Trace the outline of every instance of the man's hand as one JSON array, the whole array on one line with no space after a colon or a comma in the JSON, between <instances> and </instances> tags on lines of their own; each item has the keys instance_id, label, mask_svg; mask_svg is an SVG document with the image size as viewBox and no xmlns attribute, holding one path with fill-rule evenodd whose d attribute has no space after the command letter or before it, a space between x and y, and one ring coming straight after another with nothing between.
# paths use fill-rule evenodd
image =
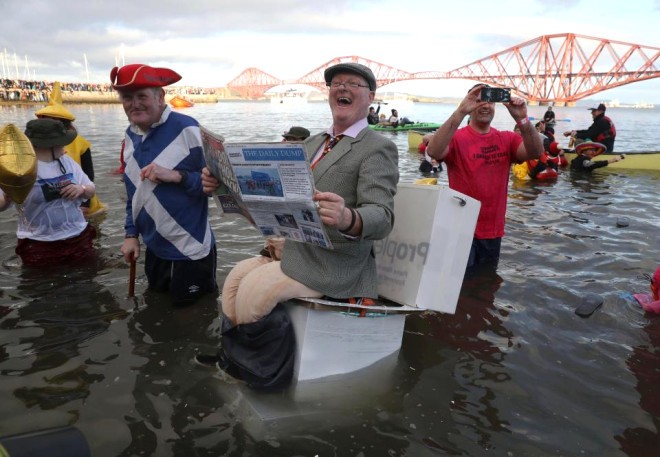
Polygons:
<instances>
[{"instance_id":1,"label":"man's hand","mask_svg":"<svg viewBox=\"0 0 660 457\"><path fill-rule=\"evenodd\" d=\"M468 93L458 106L457 110L462 117L464 117L468 115L481 106L490 103L480 101L480 93L483 85L478 85L470 90Z\"/></svg>"},{"instance_id":2,"label":"man's hand","mask_svg":"<svg viewBox=\"0 0 660 457\"><path fill-rule=\"evenodd\" d=\"M216 190L219 185L218 181L210 172L207 167L203 167L201 174L201 179L203 191L205 194L210 195Z\"/></svg>"},{"instance_id":3,"label":"man's hand","mask_svg":"<svg viewBox=\"0 0 660 457\"><path fill-rule=\"evenodd\" d=\"M181 181L182 176L178 171L165 168L155 163L151 163L140 170L140 179L143 180L147 179L157 184L164 183L177 183Z\"/></svg>"},{"instance_id":4,"label":"man's hand","mask_svg":"<svg viewBox=\"0 0 660 457\"><path fill-rule=\"evenodd\" d=\"M126 238L121 246L120 251L123 255L124 259L127 263L130 263L132 259L138 259L140 254L140 244L138 238Z\"/></svg>"},{"instance_id":5,"label":"man's hand","mask_svg":"<svg viewBox=\"0 0 660 457\"><path fill-rule=\"evenodd\" d=\"M331 192L318 192L313 195L313 200L317 202L317 209L322 222L328 226L337 228L339 230L344 230L350 227L352 215L350 210L345 205L344 199L340 196Z\"/></svg>"},{"instance_id":6,"label":"man's hand","mask_svg":"<svg viewBox=\"0 0 660 457\"><path fill-rule=\"evenodd\" d=\"M519 121L522 119L527 118L527 108L525 100L519 97L512 97L510 102L503 104L507 109L514 120Z\"/></svg>"}]
</instances>

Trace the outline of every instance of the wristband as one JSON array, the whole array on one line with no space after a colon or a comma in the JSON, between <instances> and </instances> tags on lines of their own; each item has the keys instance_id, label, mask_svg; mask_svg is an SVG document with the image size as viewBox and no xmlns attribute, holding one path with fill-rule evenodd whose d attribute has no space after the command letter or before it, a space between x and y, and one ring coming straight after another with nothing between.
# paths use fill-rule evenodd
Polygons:
<instances>
[{"instance_id":1,"label":"wristband","mask_svg":"<svg viewBox=\"0 0 660 457\"><path fill-rule=\"evenodd\" d=\"M125 239L129 239L133 238L137 239L138 237L138 235L132 234L126 234L125 237Z\"/></svg>"},{"instance_id":2,"label":"wristband","mask_svg":"<svg viewBox=\"0 0 660 457\"><path fill-rule=\"evenodd\" d=\"M356 211L351 208L349 208L349 209L351 213L351 220L350 224L347 228L343 230L338 230L343 233L348 233L354 226L356 222Z\"/></svg>"},{"instance_id":3,"label":"wristband","mask_svg":"<svg viewBox=\"0 0 660 457\"><path fill-rule=\"evenodd\" d=\"M526 117L515 122L518 127L521 127L530 123L528 118Z\"/></svg>"},{"instance_id":4,"label":"wristband","mask_svg":"<svg viewBox=\"0 0 660 457\"><path fill-rule=\"evenodd\" d=\"M178 170L181 177L179 184L183 186L184 185L185 185L188 178L188 173L185 171Z\"/></svg>"}]
</instances>

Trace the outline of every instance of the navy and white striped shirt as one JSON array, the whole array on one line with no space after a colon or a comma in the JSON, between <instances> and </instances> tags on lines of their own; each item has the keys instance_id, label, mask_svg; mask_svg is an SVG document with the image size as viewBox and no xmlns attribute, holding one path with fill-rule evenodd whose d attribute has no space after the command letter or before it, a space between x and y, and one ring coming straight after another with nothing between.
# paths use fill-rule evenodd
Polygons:
<instances>
[{"instance_id":1,"label":"navy and white striped shirt","mask_svg":"<svg viewBox=\"0 0 660 457\"><path fill-rule=\"evenodd\" d=\"M147 247L158 257L165 260L198 260L208 255L215 240L208 221L208 196L202 191L201 170L205 165L199 123L192 117L177 113L166 107L160 121L152 126L146 135L133 125L126 130L124 158L126 164L124 179L128 197L127 201L125 230L127 234L140 234ZM140 170L152 162L169 169L187 172L185 183L154 183L148 180L140 181Z\"/></svg>"}]
</instances>

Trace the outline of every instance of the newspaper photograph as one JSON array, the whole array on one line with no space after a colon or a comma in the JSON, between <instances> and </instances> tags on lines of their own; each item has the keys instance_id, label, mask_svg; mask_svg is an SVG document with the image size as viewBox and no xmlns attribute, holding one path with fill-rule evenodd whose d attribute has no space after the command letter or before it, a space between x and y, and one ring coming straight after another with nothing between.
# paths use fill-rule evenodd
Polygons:
<instances>
[{"instance_id":1,"label":"newspaper photograph","mask_svg":"<svg viewBox=\"0 0 660 457\"><path fill-rule=\"evenodd\" d=\"M312 199L314 192L313 176L302 144L292 143L224 143L222 137L202 128L204 152L208 168L221 184L216 191L217 202L223 212L243 214L265 237L281 236L297 241L304 242L331 249L332 245L320 219L315 203Z\"/></svg>"},{"instance_id":2,"label":"newspaper photograph","mask_svg":"<svg viewBox=\"0 0 660 457\"><path fill-rule=\"evenodd\" d=\"M216 134L203 127L200 126L205 160L208 168L212 175L219 181L219 185L214 194L214 198L218 207L222 213L231 214L240 214L246 218L251 224L255 225L249 210L242 200L239 186L236 180L230 163L224 149L224 138Z\"/></svg>"}]
</instances>

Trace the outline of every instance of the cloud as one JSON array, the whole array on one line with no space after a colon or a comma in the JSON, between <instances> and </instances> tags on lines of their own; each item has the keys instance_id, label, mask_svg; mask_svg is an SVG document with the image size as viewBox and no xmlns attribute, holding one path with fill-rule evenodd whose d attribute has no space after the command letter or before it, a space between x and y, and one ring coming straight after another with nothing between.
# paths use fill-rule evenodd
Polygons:
<instances>
[{"instance_id":1,"label":"cloud","mask_svg":"<svg viewBox=\"0 0 660 457\"><path fill-rule=\"evenodd\" d=\"M11 11L11 20L5 20L0 31L0 51L7 49L13 75L17 64L22 70L24 58L38 79L80 81L106 82L111 68L118 62L141 62L174 68L184 76L181 84L215 87L224 85L248 67L256 67L281 79L296 79L337 56L356 55L410 72L427 71L448 71L544 34L575 32L586 35L650 45L656 40L654 32L658 17L658 3L647 0L637 2L634 9L618 3L604 9L598 0L556 0L552 2L537 0L525 3L515 0L455 2L418 0L413 4L399 0L324 1L300 0L230 0L140 0L88 1L3 0L3 11Z\"/></svg>"}]
</instances>

